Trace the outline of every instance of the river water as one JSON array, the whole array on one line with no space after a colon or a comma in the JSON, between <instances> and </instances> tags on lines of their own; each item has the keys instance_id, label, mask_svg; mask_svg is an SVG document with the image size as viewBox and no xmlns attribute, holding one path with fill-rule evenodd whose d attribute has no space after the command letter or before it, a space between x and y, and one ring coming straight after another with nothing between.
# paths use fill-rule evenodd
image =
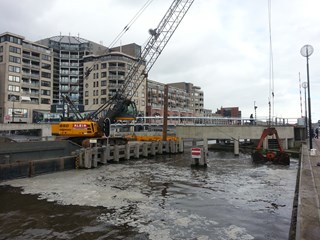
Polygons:
<instances>
[{"instance_id":1,"label":"river water","mask_svg":"<svg viewBox=\"0 0 320 240\"><path fill-rule=\"evenodd\" d=\"M119 164L110 164L89 170L74 170L38 176L32 178L12 180L1 183L0 190L0 239L113 239L142 240L193 239L204 240L215 239L220 240L229 239L240 240L263 239L288 239L290 226L298 163L294 158L289 166L263 165L254 165L249 155L242 154L238 157L226 152L209 152L207 169L190 168L190 150L186 149L185 154L158 156L148 159L124 161Z\"/></svg>"}]
</instances>

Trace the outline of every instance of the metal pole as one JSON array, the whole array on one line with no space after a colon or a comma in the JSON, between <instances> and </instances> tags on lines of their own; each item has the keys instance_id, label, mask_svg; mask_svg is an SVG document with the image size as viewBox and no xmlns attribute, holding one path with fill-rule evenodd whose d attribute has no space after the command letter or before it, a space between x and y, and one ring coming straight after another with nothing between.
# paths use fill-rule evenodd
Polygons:
<instances>
[{"instance_id":1,"label":"metal pole","mask_svg":"<svg viewBox=\"0 0 320 240\"><path fill-rule=\"evenodd\" d=\"M12 123L14 123L14 100L13 98L13 103L12 116Z\"/></svg>"},{"instance_id":2,"label":"metal pole","mask_svg":"<svg viewBox=\"0 0 320 240\"><path fill-rule=\"evenodd\" d=\"M164 87L164 106L163 123L162 140L165 141L167 141L167 130L168 126L167 122L168 118L168 98L169 92L167 83Z\"/></svg>"},{"instance_id":3,"label":"metal pole","mask_svg":"<svg viewBox=\"0 0 320 240\"><path fill-rule=\"evenodd\" d=\"M11 96L10 99L11 100L13 105L12 110L12 123L14 123L14 103L16 99L16 97L15 96Z\"/></svg>"},{"instance_id":4,"label":"metal pole","mask_svg":"<svg viewBox=\"0 0 320 240\"><path fill-rule=\"evenodd\" d=\"M314 148L312 146L312 136L313 136L312 132L312 128L311 111L311 105L310 90L309 73L309 58L307 55L307 77L308 93L308 108L309 120L308 118L309 122L309 143L310 149Z\"/></svg>"},{"instance_id":5,"label":"metal pole","mask_svg":"<svg viewBox=\"0 0 320 240\"><path fill-rule=\"evenodd\" d=\"M307 63L307 78L308 96L308 108L309 114L309 143L310 151L312 148L312 138L313 136L312 131L312 127L311 110L311 104L310 89L309 72L309 56L312 55L312 54L314 50L312 46L310 45L305 45L301 48L300 52L302 56L306 57Z\"/></svg>"},{"instance_id":6,"label":"metal pole","mask_svg":"<svg viewBox=\"0 0 320 240\"><path fill-rule=\"evenodd\" d=\"M306 88L304 88L305 100L305 132L306 130L305 139L309 138L308 137L308 127L307 118L308 120L307 113L307 103L306 92Z\"/></svg>"}]
</instances>

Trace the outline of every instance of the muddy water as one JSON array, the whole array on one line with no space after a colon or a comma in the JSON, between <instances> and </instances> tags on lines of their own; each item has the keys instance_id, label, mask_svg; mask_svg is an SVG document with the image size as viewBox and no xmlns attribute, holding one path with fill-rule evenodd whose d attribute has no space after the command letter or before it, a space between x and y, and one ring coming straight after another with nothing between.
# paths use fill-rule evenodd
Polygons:
<instances>
[{"instance_id":1,"label":"muddy water","mask_svg":"<svg viewBox=\"0 0 320 240\"><path fill-rule=\"evenodd\" d=\"M118 164L111 164L90 170L75 170L4 182L0 185L0 239L197 239L201 240L212 239L288 239L298 162L292 159L291 166L253 165L248 154L235 157L230 153L209 153L209 166L205 169L194 169L190 167L190 151L182 155L160 156L150 159L129 161Z\"/></svg>"}]
</instances>

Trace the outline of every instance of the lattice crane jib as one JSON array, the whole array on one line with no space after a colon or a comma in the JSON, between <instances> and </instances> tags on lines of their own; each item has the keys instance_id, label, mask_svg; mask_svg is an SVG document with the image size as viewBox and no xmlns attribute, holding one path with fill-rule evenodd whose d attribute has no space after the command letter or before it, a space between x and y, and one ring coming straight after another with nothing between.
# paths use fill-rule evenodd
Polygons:
<instances>
[{"instance_id":1,"label":"lattice crane jib","mask_svg":"<svg viewBox=\"0 0 320 240\"><path fill-rule=\"evenodd\" d=\"M127 100L131 100L139 88L139 87L147 77L149 72L160 55L172 36L195 0L174 0L173 2L156 28L149 30L150 36L147 42L143 48L140 57L136 60L126 76L124 83L120 88L117 94L104 104L97 109L94 113L89 116L90 118L97 117L102 112L106 110L108 111L108 118L111 115L116 115L122 107L122 103L127 103Z\"/></svg>"},{"instance_id":2,"label":"lattice crane jib","mask_svg":"<svg viewBox=\"0 0 320 240\"><path fill-rule=\"evenodd\" d=\"M127 75L125 83L122 87L120 91L127 97L125 98L131 99L141 84L148 75L149 72L158 58L169 41L177 28L195 0L175 0L171 5L158 25L155 29L149 29L150 36L147 42L143 48L141 52L141 57L135 63ZM144 68L140 66L145 66Z\"/></svg>"}]
</instances>

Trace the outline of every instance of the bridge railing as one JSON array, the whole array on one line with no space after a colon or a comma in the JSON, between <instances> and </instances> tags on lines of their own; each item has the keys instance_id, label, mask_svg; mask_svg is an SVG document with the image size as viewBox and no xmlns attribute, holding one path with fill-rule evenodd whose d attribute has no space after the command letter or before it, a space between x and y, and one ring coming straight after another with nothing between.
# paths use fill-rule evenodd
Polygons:
<instances>
[{"instance_id":1,"label":"bridge railing","mask_svg":"<svg viewBox=\"0 0 320 240\"><path fill-rule=\"evenodd\" d=\"M297 118L281 118L275 117L270 121L268 117L263 117L255 119L245 118L218 117L185 117L169 116L168 119L168 125L174 125L172 126L181 125L215 125L219 126L224 125L253 125L266 126L270 125L274 126L274 125L278 126L283 125L297 125ZM137 125L163 125L163 117L159 116L154 117L140 117L132 124Z\"/></svg>"}]
</instances>

